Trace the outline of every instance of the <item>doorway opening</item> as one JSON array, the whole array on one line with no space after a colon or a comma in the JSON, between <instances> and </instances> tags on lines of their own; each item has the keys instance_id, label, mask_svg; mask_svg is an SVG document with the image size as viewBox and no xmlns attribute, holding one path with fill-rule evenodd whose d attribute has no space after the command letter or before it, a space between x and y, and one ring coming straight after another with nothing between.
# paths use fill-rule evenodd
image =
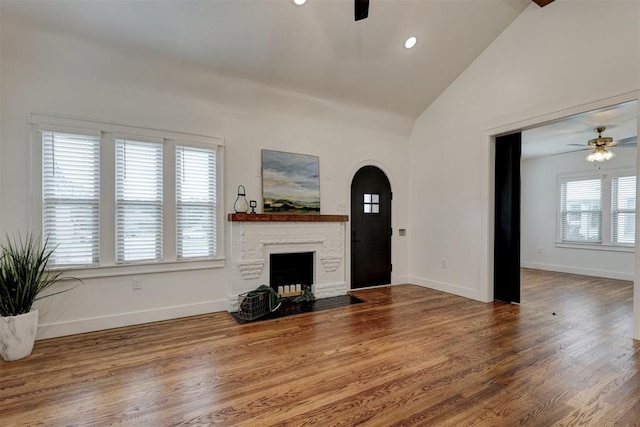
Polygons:
<instances>
[{"instance_id":1,"label":"doorway opening","mask_svg":"<svg viewBox=\"0 0 640 427\"><path fill-rule=\"evenodd\" d=\"M637 166L637 100L631 100L525 127L521 134L521 155L517 161L504 153L504 136L495 139L494 190L494 247L493 278L494 300L517 302L513 295L519 295L519 277L520 267L621 280L634 280L635 212ZM612 140L603 139L606 151L611 151L614 155L600 161L592 161L599 156L588 156L598 151L591 141L601 136ZM510 187L512 196L517 189L520 201L512 204L501 202L502 194ZM505 250L503 233L506 228L511 233L509 238L519 239L519 243L511 242L511 250ZM518 169L518 174L508 173L504 170ZM507 286L506 296L501 286Z\"/></svg>"}]
</instances>

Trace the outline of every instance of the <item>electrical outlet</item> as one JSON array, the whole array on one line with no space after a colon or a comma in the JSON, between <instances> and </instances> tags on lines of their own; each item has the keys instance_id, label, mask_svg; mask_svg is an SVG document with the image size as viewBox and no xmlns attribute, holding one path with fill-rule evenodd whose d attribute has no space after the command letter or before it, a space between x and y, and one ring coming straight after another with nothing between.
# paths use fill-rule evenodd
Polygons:
<instances>
[{"instance_id":1,"label":"electrical outlet","mask_svg":"<svg viewBox=\"0 0 640 427\"><path fill-rule=\"evenodd\" d=\"M543 252L543 251L542 247L537 247L537 252L538 254L542 254Z\"/></svg>"},{"instance_id":2,"label":"electrical outlet","mask_svg":"<svg viewBox=\"0 0 640 427\"><path fill-rule=\"evenodd\" d=\"M132 290L138 290L142 289L142 282L141 278L133 278L132 281Z\"/></svg>"},{"instance_id":3,"label":"electrical outlet","mask_svg":"<svg viewBox=\"0 0 640 427\"><path fill-rule=\"evenodd\" d=\"M447 269L448 267L448 260L446 259L442 259L442 267L443 269Z\"/></svg>"}]
</instances>

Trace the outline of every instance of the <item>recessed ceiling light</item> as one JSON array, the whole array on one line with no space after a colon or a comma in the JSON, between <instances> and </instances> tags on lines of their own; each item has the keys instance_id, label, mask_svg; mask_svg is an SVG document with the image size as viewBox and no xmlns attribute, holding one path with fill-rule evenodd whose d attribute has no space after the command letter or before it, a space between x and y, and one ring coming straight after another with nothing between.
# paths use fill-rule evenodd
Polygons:
<instances>
[{"instance_id":1,"label":"recessed ceiling light","mask_svg":"<svg viewBox=\"0 0 640 427\"><path fill-rule=\"evenodd\" d=\"M307 0L293 0L293 1L296 5L300 6L306 3Z\"/></svg>"},{"instance_id":2,"label":"recessed ceiling light","mask_svg":"<svg viewBox=\"0 0 640 427\"><path fill-rule=\"evenodd\" d=\"M409 49L414 47L415 46L417 42L417 38L414 36L412 36L407 39L404 44L405 48Z\"/></svg>"}]
</instances>

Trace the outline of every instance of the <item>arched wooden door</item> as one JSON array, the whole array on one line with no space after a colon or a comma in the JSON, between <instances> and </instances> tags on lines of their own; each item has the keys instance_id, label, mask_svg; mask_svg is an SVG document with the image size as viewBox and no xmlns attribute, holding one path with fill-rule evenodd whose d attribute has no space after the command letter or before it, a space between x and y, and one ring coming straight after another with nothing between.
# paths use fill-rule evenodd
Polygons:
<instances>
[{"instance_id":1,"label":"arched wooden door","mask_svg":"<svg viewBox=\"0 0 640 427\"><path fill-rule=\"evenodd\" d=\"M351 190L351 288L359 288L387 284L391 283L391 273L392 269L391 258L391 205L392 195L390 183L384 172L375 166L366 166L357 171L352 181Z\"/></svg>"}]
</instances>

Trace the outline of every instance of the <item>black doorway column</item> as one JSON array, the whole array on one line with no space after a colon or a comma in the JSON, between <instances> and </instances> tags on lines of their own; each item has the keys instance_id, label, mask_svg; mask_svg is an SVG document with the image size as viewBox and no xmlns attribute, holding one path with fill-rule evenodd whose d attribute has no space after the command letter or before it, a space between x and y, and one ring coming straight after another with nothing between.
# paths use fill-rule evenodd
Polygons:
<instances>
[{"instance_id":1,"label":"black doorway column","mask_svg":"<svg viewBox=\"0 0 640 427\"><path fill-rule=\"evenodd\" d=\"M501 301L519 303L520 298L520 176L521 142L521 132L497 137L495 144L495 213L494 236L494 299Z\"/></svg>"}]
</instances>

